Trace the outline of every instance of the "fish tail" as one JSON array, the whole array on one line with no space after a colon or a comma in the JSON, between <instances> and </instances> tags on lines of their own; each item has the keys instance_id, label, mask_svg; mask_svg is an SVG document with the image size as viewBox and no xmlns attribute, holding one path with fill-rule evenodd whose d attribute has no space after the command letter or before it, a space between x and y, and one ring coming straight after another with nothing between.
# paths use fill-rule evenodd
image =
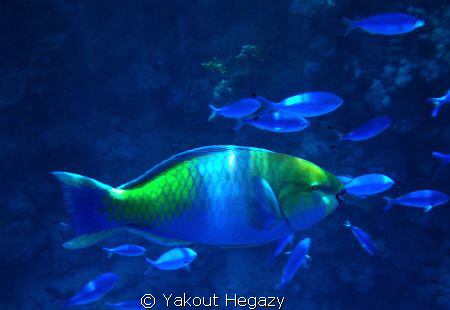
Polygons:
<instances>
[{"instance_id":1,"label":"fish tail","mask_svg":"<svg viewBox=\"0 0 450 310\"><path fill-rule=\"evenodd\" d=\"M217 115L217 113L218 109L212 105L210 103L209 106L210 110L211 108L211 113L208 119L208 121L210 121L216 117Z\"/></svg>"},{"instance_id":2,"label":"fish tail","mask_svg":"<svg viewBox=\"0 0 450 310\"><path fill-rule=\"evenodd\" d=\"M347 28L345 32L342 36L343 39L345 37L355 28L354 23L354 22L348 18L347 18L343 16L339 17L339 20L343 22L347 25Z\"/></svg>"},{"instance_id":3,"label":"fish tail","mask_svg":"<svg viewBox=\"0 0 450 310\"><path fill-rule=\"evenodd\" d=\"M108 248L102 247L102 249L106 251L108 253L107 258L108 259L110 259L113 255L114 254L113 250Z\"/></svg>"},{"instance_id":4,"label":"fish tail","mask_svg":"<svg viewBox=\"0 0 450 310\"><path fill-rule=\"evenodd\" d=\"M145 258L145 262L146 261L148 265L148 269L145 271L144 275L147 276L150 272L151 271L155 268L157 268L156 262L148 258Z\"/></svg>"},{"instance_id":5,"label":"fish tail","mask_svg":"<svg viewBox=\"0 0 450 310\"><path fill-rule=\"evenodd\" d=\"M433 104L432 117L436 117L439 111L442 104L437 98L428 98L427 100L426 98L426 102Z\"/></svg>"},{"instance_id":6,"label":"fish tail","mask_svg":"<svg viewBox=\"0 0 450 310\"><path fill-rule=\"evenodd\" d=\"M243 119L239 118L241 119L238 119L236 125L232 128L231 133L234 133L240 130L246 123Z\"/></svg>"},{"instance_id":7,"label":"fish tail","mask_svg":"<svg viewBox=\"0 0 450 310\"><path fill-rule=\"evenodd\" d=\"M113 188L90 178L71 173L63 172L52 172L63 185L63 192L65 201L68 206L72 221L72 226L76 233L77 237L63 244L66 249L77 249L90 246L116 233L121 226L108 219L105 209L109 206L106 205L107 198L110 196L110 192Z\"/></svg>"},{"instance_id":8,"label":"fish tail","mask_svg":"<svg viewBox=\"0 0 450 310\"><path fill-rule=\"evenodd\" d=\"M446 161L443 161L439 166L435 173L433 177L432 182L435 182L437 180L438 176L441 172L448 164L450 162Z\"/></svg>"},{"instance_id":9,"label":"fish tail","mask_svg":"<svg viewBox=\"0 0 450 310\"><path fill-rule=\"evenodd\" d=\"M384 212L388 211L394 204L394 199L391 198L387 196L383 196L383 198L386 202L386 204L384 208Z\"/></svg>"}]
</instances>

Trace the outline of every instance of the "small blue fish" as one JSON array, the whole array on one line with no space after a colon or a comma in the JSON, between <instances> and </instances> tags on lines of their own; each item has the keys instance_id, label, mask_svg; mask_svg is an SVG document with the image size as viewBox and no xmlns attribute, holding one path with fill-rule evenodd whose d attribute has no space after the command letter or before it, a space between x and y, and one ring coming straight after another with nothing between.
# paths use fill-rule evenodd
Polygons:
<instances>
[{"instance_id":1,"label":"small blue fish","mask_svg":"<svg viewBox=\"0 0 450 310\"><path fill-rule=\"evenodd\" d=\"M376 249L371 238L369 234L360 228L355 226L351 225L350 221L347 220L344 224L344 226L349 227L351 230L353 234L360 244L365 251L371 255L375 255L376 251Z\"/></svg>"},{"instance_id":2,"label":"small blue fish","mask_svg":"<svg viewBox=\"0 0 450 310\"><path fill-rule=\"evenodd\" d=\"M444 193L438 191L430 190L418 190L403 195L399 197L394 199L386 196L382 198L386 199L387 204L384 208L384 212L385 211L389 210L393 205L398 204L406 206L418 207L419 208L424 208L424 212L429 212L433 207L447 203L450 197Z\"/></svg>"},{"instance_id":3,"label":"small blue fish","mask_svg":"<svg viewBox=\"0 0 450 310\"><path fill-rule=\"evenodd\" d=\"M387 13L383 14L372 16L359 20L353 21L345 17L340 18L348 27L344 35L345 36L349 34L354 29L358 28L364 31L372 34L389 35L398 35L407 33L425 25L424 19L423 20L411 15L399 13Z\"/></svg>"},{"instance_id":4,"label":"small blue fish","mask_svg":"<svg viewBox=\"0 0 450 310\"><path fill-rule=\"evenodd\" d=\"M132 244L125 244L113 248L109 248L103 247L102 249L108 252L108 257L106 258L110 258L113 254L117 254L123 256L140 256L144 254L146 250L146 249L140 246Z\"/></svg>"},{"instance_id":5,"label":"small blue fish","mask_svg":"<svg viewBox=\"0 0 450 310\"><path fill-rule=\"evenodd\" d=\"M149 266L155 267L161 270L177 270L183 268L190 270L189 264L196 258L197 254L195 251L189 248L175 248L170 250L162 255L155 261L149 260L151 259L146 258L146 262L151 265Z\"/></svg>"},{"instance_id":6,"label":"small blue fish","mask_svg":"<svg viewBox=\"0 0 450 310\"><path fill-rule=\"evenodd\" d=\"M436 117L440 109L443 104L449 104L450 102L450 88L445 95L441 97L435 98L427 98L426 101L433 104L434 106L432 112L432 117Z\"/></svg>"},{"instance_id":7,"label":"small blue fish","mask_svg":"<svg viewBox=\"0 0 450 310\"><path fill-rule=\"evenodd\" d=\"M144 308L140 300L130 300L132 301L127 301L116 303L110 303L106 302L105 305L115 309L126 310L140 310L144 309Z\"/></svg>"},{"instance_id":8,"label":"small blue fish","mask_svg":"<svg viewBox=\"0 0 450 310\"><path fill-rule=\"evenodd\" d=\"M387 190L394 185L394 181L386 175L378 174L367 174L355 178L345 185L346 192L352 195L359 196L365 196L374 195Z\"/></svg>"},{"instance_id":9,"label":"small blue fish","mask_svg":"<svg viewBox=\"0 0 450 310\"><path fill-rule=\"evenodd\" d=\"M290 235L276 241L274 249L271 257L269 261L268 265L270 265L274 262L275 258L281 254L284 250L288 244L292 244L292 243L294 239L294 235L290 234Z\"/></svg>"},{"instance_id":10,"label":"small blue fish","mask_svg":"<svg viewBox=\"0 0 450 310\"><path fill-rule=\"evenodd\" d=\"M450 162L450 154L445 154L438 152L432 152L432 156L439 159L441 162L441 163L435 174L433 178L433 181L435 181L438 175Z\"/></svg>"},{"instance_id":11,"label":"small blue fish","mask_svg":"<svg viewBox=\"0 0 450 310\"><path fill-rule=\"evenodd\" d=\"M300 267L303 266L307 267L306 261L311 259L308 254L309 252L311 240L310 238L306 238L301 241L296 246L289 256L288 261L283 271L282 277L279 283L276 288L282 288L289 282Z\"/></svg>"},{"instance_id":12,"label":"small blue fish","mask_svg":"<svg viewBox=\"0 0 450 310\"><path fill-rule=\"evenodd\" d=\"M352 181L353 179L353 177L351 176L344 175L342 176L336 176L342 183L346 184Z\"/></svg>"},{"instance_id":13,"label":"small blue fish","mask_svg":"<svg viewBox=\"0 0 450 310\"><path fill-rule=\"evenodd\" d=\"M83 305L91 303L96 301L102 298L106 294L115 286L119 279L118 275L114 273L110 272L101 275L97 278L89 282L76 294L66 303L66 307L73 305Z\"/></svg>"},{"instance_id":14,"label":"small blue fish","mask_svg":"<svg viewBox=\"0 0 450 310\"><path fill-rule=\"evenodd\" d=\"M234 127L233 131L239 130L243 125L248 124L253 126L259 129L266 130L274 132L293 132L300 131L306 128L310 125L309 121L304 118L300 116L296 116L292 114L280 111L274 111L267 114L262 114L262 116L258 118L244 118L237 122L239 123Z\"/></svg>"},{"instance_id":15,"label":"small blue fish","mask_svg":"<svg viewBox=\"0 0 450 310\"><path fill-rule=\"evenodd\" d=\"M208 121L210 121L218 115L228 118L240 118L251 114L257 111L261 107L261 103L258 100L250 98L246 98L232 103L224 106L220 108L217 108L210 104L209 106L212 111L211 115L209 116Z\"/></svg>"},{"instance_id":16,"label":"small blue fish","mask_svg":"<svg viewBox=\"0 0 450 310\"><path fill-rule=\"evenodd\" d=\"M326 92L307 92L305 93L299 94L285 99L277 103L271 103L270 105L271 109L285 112L293 114L297 116L308 117L314 117L323 115L331 112L335 110L341 106L344 101L339 97L334 94Z\"/></svg>"},{"instance_id":17,"label":"small blue fish","mask_svg":"<svg viewBox=\"0 0 450 310\"><path fill-rule=\"evenodd\" d=\"M392 118L385 116L380 116L372 119L367 122L356 129L346 134L342 134L339 132L337 132L340 141L353 141L357 142L366 140L376 136L388 128L389 128L392 123Z\"/></svg>"}]
</instances>

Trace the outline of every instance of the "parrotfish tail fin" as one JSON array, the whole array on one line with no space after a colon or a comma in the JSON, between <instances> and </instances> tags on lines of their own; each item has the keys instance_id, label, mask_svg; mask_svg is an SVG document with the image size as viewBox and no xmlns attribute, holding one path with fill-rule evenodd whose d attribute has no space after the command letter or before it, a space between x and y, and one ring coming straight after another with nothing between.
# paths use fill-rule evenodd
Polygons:
<instances>
[{"instance_id":1,"label":"parrotfish tail fin","mask_svg":"<svg viewBox=\"0 0 450 310\"><path fill-rule=\"evenodd\" d=\"M432 117L436 117L439 111L442 104L437 98L429 98L425 100L428 101L426 102L433 104Z\"/></svg>"},{"instance_id":2,"label":"parrotfish tail fin","mask_svg":"<svg viewBox=\"0 0 450 310\"><path fill-rule=\"evenodd\" d=\"M108 253L107 258L108 259L110 259L114 253L113 250L108 248L102 247L102 249L106 251Z\"/></svg>"},{"instance_id":3,"label":"parrotfish tail fin","mask_svg":"<svg viewBox=\"0 0 450 310\"><path fill-rule=\"evenodd\" d=\"M383 196L383 198L386 202L386 204L383 211L386 212L394 205L394 199L391 198L386 196Z\"/></svg>"},{"instance_id":4,"label":"parrotfish tail fin","mask_svg":"<svg viewBox=\"0 0 450 310\"><path fill-rule=\"evenodd\" d=\"M343 226L347 227L351 227L351 224L349 220L346 220L343 225Z\"/></svg>"},{"instance_id":5,"label":"parrotfish tail fin","mask_svg":"<svg viewBox=\"0 0 450 310\"><path fill-rule=\"evenodd\" d=\"M52 172L63 185L63 192L65 201L68 206L72 221L72 225L77 237L63 244L66 249L77 249L87 247L113 235L120 229L120 225L113 222L107 218L105 200L110 194L110 192L113 188L90 178L71 173L63 172Z\"/></svg>"},{"instance_id":6,"label":"parrotfish tail fin","mask_svg":"<svg viewBox=\"0 0 450 310\"><path fill-rule=\"evenodd\" d=\"M216 117L217 115L217 113L218 109L212 105L210 103L209 106L210 110L211 108L211 113L208 119L208 121L210 121Z\"/></svg>"},{"instance_id":7,"label":"parrotfish tail fin","mask_svg":"<svg viewBox=\"0 0 450 310\"><path fill-rule=\"evenodd\" d=\"M341 37L342 40L344 38L355 28L354 23L353 21L343 16L342 16L338 18L340 19L339 20L343 22L347 25L347 28L345 32Z\"/></svg>"}]
</instances>

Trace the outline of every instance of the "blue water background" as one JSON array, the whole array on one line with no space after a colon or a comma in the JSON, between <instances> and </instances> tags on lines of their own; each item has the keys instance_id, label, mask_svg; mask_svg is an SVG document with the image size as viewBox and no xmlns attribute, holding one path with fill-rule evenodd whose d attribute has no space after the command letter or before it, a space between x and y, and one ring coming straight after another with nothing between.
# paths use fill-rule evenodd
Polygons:
<instances>
[{"instance_id":1,"label":"blue water background","mask_svg":"<svg viewBox=\"0 0 450 310\"><path fill-rule=\"evenodd\" d=\"M443 95L449 87L450 5L444 1L338 1L333 0L223 1L201 0L146 1L26 0L0 2L0 160L1 164L0 269L1 278L0 309L58 309L61 304L57 300L66 300L90 280L105 272L116 271L121 277L118 286L101 301L79 309L108 309L101 303L137 298L148 292L157 297L157 309L165 309L163 295L219 296L219 307L224 308L225 293L243 296L285 296L284 309L450 309L450 210L448 206L437 207L425 215L420 209L397 206L384 215L379 212L384 203L380 196L364 200L348 199L348 206L340 208L316 226L297 234L297 240L307 236L312 238L310 267L300 270L284 291L273 291L287 257L281 257L271 269L263 267L272 250L272 244L252 248L228 249L192 246L199 254L190 271L152 271L147 278L143 276L146 266L143 258L106 257L106 253L96 246L76 251L66 250L60 245L73 236L58 223L69 221L59 184L48 172L56 170L75 172L116 186L138 176L157 163L178 152L206 145L227 144L261 147L307 159L338 175L387 174L398 182L387 194L393 197L416 189L431 188L450 194L449 166L433 184L432 178L439 164L430 151L450 152L450 107L444 107L436 119L431 118L431 107L424 99ZM335 93L344 99L343 107L327 115L311 119L311 127L299 133L277 134L246 127L236 134L229 134L235 122L219 118L208 124L208 102L219 105L257 93L275 101L304 91L327 91ZM425 19L426 26L406 35L393 37L375 36L356 30L343 40L338 39L346 31L338 16L363 17L382 12L406 12ZM328 126L347 132L380 113L393 117L393 126L377 138L361 143L347 143L330 150L334 137ZM373 257L367 255L342 223L347 219L372 234L380 253ZM123 235L100 245L134 242L147 246L147 256L154 259L167 249L131 235Z\"/></svg>"}]
</instances>

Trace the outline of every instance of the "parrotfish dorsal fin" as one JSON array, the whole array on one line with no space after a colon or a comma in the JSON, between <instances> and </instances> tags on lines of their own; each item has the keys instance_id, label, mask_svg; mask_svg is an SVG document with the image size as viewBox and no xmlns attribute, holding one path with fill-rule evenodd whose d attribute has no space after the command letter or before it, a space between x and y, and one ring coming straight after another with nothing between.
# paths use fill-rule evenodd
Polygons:
<instances>
[{"instance_id":1,"label":"parrotfish dorsal fin","mask_svg":"<svg viewBox=\"0 0 450 310\"><path fill-rule=\"evenodd\" d=\"M174 166L179 163L190 160L194 158L199 156L228 151L249 151L255 149L250 147L235 146L225 145L216 145L214 146L210 146L198 148L177 154L164 161L157 165L152 168L139 177L122 185L117 188L120 189L129 189L133 188L150 180L161 173L169 168ZM273 153L272 151L260 149L256 149L259 151L264 151Z\"/></svg>"}]
</instances>

